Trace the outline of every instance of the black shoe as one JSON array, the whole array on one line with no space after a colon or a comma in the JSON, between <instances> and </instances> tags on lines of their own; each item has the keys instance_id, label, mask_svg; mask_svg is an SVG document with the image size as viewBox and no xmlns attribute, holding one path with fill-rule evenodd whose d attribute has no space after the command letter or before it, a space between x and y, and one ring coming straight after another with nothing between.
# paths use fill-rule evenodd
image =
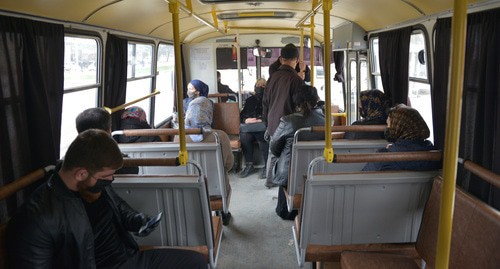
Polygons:
<instances>
[{"instance_id":1,"label":"black shoe","mask_svg":"<svg viewBox=\"0 0 500 269\"><path fill-rule=\"evenodd\" d=\"M226 214L223 212L221 212L222 221L224 226L227 226L230 222L230 220L232 216L230 212L228 210L228 213Z\"/></svg>"},{"instance_id":2,"label":"black shoe","mask_svg":"<svg viewBox=\"0 0 500 269\"><path fill-rule=\"evenodd\" d=\"M256 172L256 170L253 165L254 164L247 164L245 168L239 175L240 178L244 178Z\"/></svg>"},{"instance_id":3,"label":"black shoe","mask_svg":"<svg viewBox=\"0 0 500 269\"><path fill-rule=\"evenodd\" d=\"M261 172L259 177L260 179L264 179L267 178L267 171L266 167L264 167Z\"/></svg>"},{"instance_id":4,"label":"black shoe","mask_svg":"<svg viewBox=\"0 0 500 269\"><path fill-rule=\"evenodd\" d=\"M268 189L273 188L279 186L277 184L270 182L266 182L265 185Z\"/></svg>"}]
</instances>

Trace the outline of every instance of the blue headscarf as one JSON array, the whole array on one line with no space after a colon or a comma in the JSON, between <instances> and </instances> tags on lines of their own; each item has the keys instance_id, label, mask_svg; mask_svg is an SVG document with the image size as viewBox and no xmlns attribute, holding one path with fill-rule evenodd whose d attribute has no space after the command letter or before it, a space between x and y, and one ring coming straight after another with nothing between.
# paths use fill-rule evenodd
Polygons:
<instances>
[{"instance_id":1,"label":"blue headscarf","mask_svg":"<svg viewBox=\"0 0 500 269\"><path fill-rule=\"evenodd\" d=\"M207 97L209 92L209 88L207 84L206 84L200 80L195 79L190 81L190 82L196 89L196 90L200 92L200 96L202 96Z\"/></svg>"}]
</instances>

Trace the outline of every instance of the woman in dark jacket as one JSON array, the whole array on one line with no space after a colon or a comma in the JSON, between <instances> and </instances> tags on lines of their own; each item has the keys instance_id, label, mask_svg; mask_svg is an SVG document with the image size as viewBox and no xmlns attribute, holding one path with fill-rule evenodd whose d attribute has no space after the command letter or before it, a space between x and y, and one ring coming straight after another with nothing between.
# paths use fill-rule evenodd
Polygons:
<instances>
[{"instance_id":1,"label":"woman in dark jacket","mask_svg":"<svg viewBox=\"0 0 500 269\"><path fill-rule=\"evenodd\" d=\"M429 128L417 110L402 104L396 106L389 111L387 122L387 127L385 133L385 137L387 141L393 143L384 148L380 149L376 152L404 152L423 151L436 150L431 141L427 140L430 134ZM368 163L363 169L363 171L401 170L411 170L420 171L441 169L441 161L406 161L404 162L380 162Z\"/></svg>"},{"instance_id":2,"label":"woman in dark jacket","mask_svg":"<svg viewBox=\"0 0 500 269\"><path fill-rule=\"evenodd\" d=\"M294 93L292 98L296 108L296 113L284 116L280 120L280 124L271 138L270 145L272 154L279 158L273 169L273 183L279 184L278 197L278 201L276 209L276 213L283 219L293 220L297 213L297 211L288 212L284 190L288 182L288 172L294 136L295 132L301 128L315 126L323 126L325 123L325 117L321 109L316 107L319 99L317 91L314 87L307 85L303 85L299 90ZM304 133L297 138L300 140L320 140L324 139L324 133Z\"/></svg>"},{"instance_id":3,"label":"woman in dark jacket","mask_svg":"<svg viewBox=\"0 0 500 269\"><path fill-rule=\"evenodd\" d=\"M361 91L360 95L359 106L359 112L361 120L353 122L352 125L385 125L387 118L387 112L390 107L390 101L382 91L374 89L376 90ZM384 139L384 132L346 132L344 136L345 139Z\"/></svg>"},{"instance_id":4,"label":"woman in dark jacket","mask_svg":"<svg viewBox=\"0 0 500 269\"><path fill-rule=\"evenodd\" d=\"M123 130L132 129L151 129L152 127L148 124L145 111L141 108L137 106L133 106L128 108L122 113L121 120L121 127ZM128 136L120 135L117 139L117 143L124 143L147 142L156 142L162 140L157 136Z\"/></svg>"}]
</instances>

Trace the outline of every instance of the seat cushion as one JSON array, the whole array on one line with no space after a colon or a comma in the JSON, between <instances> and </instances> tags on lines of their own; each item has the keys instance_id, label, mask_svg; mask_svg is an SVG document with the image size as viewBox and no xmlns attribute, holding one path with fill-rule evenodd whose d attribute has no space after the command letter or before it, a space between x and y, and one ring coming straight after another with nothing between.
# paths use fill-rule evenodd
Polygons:
<instances>
[{"instance_id":1,"label":"seat cushion","mask_svg":"<svg viewBox=\"0 0 500 269\"><path fill-rule=\"evenodd\" d=\"M414 260L405 256L400 255L380 253L364 252L343 252L341 255L341 269L368 269L372 268L377 269L381 268L388 269L399 269L403 268L408 269L418 269L420 268Z\"/></svg>"}]
</instances>

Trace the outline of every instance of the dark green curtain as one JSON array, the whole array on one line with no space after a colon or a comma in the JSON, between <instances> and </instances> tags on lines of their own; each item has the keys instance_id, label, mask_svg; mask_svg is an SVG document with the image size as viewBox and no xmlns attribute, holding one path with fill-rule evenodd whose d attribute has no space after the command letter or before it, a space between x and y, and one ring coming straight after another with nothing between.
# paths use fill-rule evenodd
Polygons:
<instances>
[{"instance_id":1,"label":"dark green curtain","mask_svg":"<svg viewBox=\"0 0 500 269\"><path fill-rule=\"evenodd\" d=\"M64 29L62 25L53 24L12 17L0 16L0 165L0 172L1 176L0 185L4 185L36 169L53 164L59 157L62 107L64 80ZM19 194L0 204L0 220L3 221L14 212L22 202L25 195L29 194L30 188L24 194Z\"/></svg>"},{"instance_id":2,"label":"dark green curtain","mask_svg":"<svg viewBox=\"0 0 500 269\"><path fill-rule=\"evenodd\" d=\"M470 14L467 19L467 28L463 95L459 152L459 157L471 160L496 173L500 173L500 37L500 9ZM440 114L438 118L442 125L437 125L434 130L436 139L442 146L444 142L444 121L446 117L446 109L442 107L448 91L448 76L451 29L451 18L438 19L436 27L435 64L433 91L433 98L437 98L433 103L433 111ZM457 183L474 195L500 210L500 190L484 181L459 166L458 172Z\"/></svg>"}]
</instances>

